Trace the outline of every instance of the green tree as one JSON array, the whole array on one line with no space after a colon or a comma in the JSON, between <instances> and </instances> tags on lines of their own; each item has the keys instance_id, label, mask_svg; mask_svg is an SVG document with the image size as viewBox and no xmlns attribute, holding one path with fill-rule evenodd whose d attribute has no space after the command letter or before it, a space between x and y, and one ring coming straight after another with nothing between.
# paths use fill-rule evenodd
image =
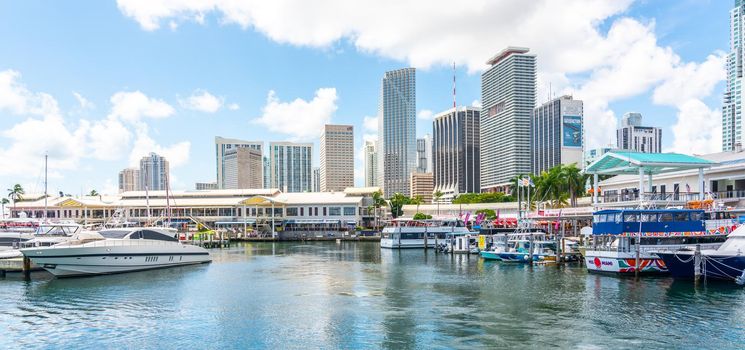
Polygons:
<instances>
[{"instance_id":1,"label":"green tree","mask_svg":"<svg viewBox=\"0 0 745 350\"><path fill-rule=\"evenodd\" d=\"M480 209L475 212L476 215L483 214L481 213L485 214L485 219L491 221L495 220L496 218L496 213L494 210L490 209Z\"/></svg>"},{"instance_id":2,"label":"green tree","mask_svg":"<svg viewBox=\"0 0 745 350\"><path fill-rule=\"evenodd\" d=\"M416 210L418 214L419 211L419 206L424 203L424 200L422 195L415 195L414 197L410 199L410 204L412 204L416 205Z\"/></svg>"},{"instance_id":3,"label":"green tree","mask_svg":"<svg viewBox=\"0 0 745 350\"><path fill-rule=\"evenodd\" d=\"M92 189L88 195L91 196L99 196L99 193L96 191L98 190Z\"/></svg>"},{"instance_id":4,"label":"green tree","mask_svg":"<svg viewBox=\"0 0 745 350\"><path fill-rule=\"evenodd\" d=\"M438 190L433 193L433 199L437 204L437 215L440 215L440 200L444 194L439 190Z\"/></svg>"},{"instance_id":5,"label":"green tree","mask_svg":"<svg viewBox=\"0 0 745 350\"><path fill-rule=\"evenodd\" d=\"M0 198L0 204L2 212L2 217L4 220L5 216L5 206L11 202L6 198L2 198L1 200Z\"/></svg>"},{"instance_id":6,"label":"green tree","mask_svg":"<svg viewBox=\"0 0 745 350\"><path fill-rule=\"evenodd\" d=\"M9 192L7 197L13 200L13 208L15 209L17 201L22 200L23 196L25 192L23 188L20 184L15 184L12 188L7 190Z\"/></svg>"},{"instance_id":7,"label":"green tree","mask_svg":"<svg viewBox=\"0 0 745 350\"><path fill-rule=\"evenodd\" d=\"M589 174L584 174L581 169L579 169L575 163L562 167L563 173L567 187L567 191L570 198L570 204L573 208L577 206L577 198L585 195L585 184L589 178Z\"/></svg>"},{"instance_id":8,"label":"green tree","mask_svg":"<svg viewBox=\"0 0 745 350\"><path fill-rule=\"evenodd\" d=\"M413 217L414 220L425 220L432 219L432 216L419 212L417 212Z\"/></svg>"},{"instance_id":9,"label":"green tree","mask_svg":"<svg viewBox=\"0 0 745 350\"><path fill-rule=\"evenodd\" d=\"M412 199L400 193L395 193L389 200L389 205L391 209L391 214L393 218L397 218L403 215L403 205L410 204Z\"/></svg>"},{"instance_id":10,"label":"green tree","mask_svg":"<svg viewBox=\"0 0 745 350\"><path fill-rule=\"evenodd\" d=\"M372 194L372 198L373 204L372 204L375 208L375 216L376 228L380 228L378 217L379 212L378 214L380 208L386 205L386 202L381 191L379 190Z\"/></svg>"}]
</instances>

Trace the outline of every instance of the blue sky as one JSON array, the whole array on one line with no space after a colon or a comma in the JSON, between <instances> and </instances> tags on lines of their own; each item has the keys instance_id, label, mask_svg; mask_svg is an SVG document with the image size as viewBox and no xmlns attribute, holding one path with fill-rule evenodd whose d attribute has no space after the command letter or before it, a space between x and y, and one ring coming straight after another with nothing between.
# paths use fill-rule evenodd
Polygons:
<instances>
[{"instance_id":1,"label":"blue sky","mask_svg":"<svg viewBox=\"0 0 745 350\"><path fill-rule=\"evenodd\" d=\"M646 123L663 127L665 149L695 153L718 151L717 131L724 72L723 52L728 48L728 1L536 1L529 5L513 0L486 2L476 0L453 3L433 1L329 2L317 6L303 2L248 2L232 7L220 0L192 1L0 1L0 185L24 184L29 192L41 191L42 153L50 153L50 190L77 194L90 191L115 192L117 172L148 151L162 151L171 157L173 189L192 189L195 181L214 181L214 136L266 141L291 140L316 142L323 122L354 124L358 148L376 132L365 127L376 115L380 79L385 71L410 66L417 67L418 134L422 135L431 130L431 116L451 106L452 62L457 61L458 103L470 105L480 99L480 72L489 56L507 45L528 46L539 55L539 101L546 101L549 82L556 93L572 93L584 102L589 147L612 141L616 121L627 111L643 112ZM362 163L357 159L357 185L362 183Z\"/></svg>"}]
</instances>

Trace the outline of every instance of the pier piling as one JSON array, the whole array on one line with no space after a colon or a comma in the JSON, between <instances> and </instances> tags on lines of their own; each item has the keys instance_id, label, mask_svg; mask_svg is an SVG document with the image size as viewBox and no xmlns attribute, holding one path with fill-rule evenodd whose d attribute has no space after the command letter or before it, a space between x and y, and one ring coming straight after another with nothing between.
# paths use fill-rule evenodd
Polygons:
<instances>
[{"instance_id":1,"label":"pier piling","mask_svg":"<svg viewBox=\"0 0 745 350\"><path fill-rule=\"evenodd\" d=\"M23 258L23 264L22 271L25 278L28 279L30 278L31 267L31 263L29 258L25 256Z\"/></svg>"},{"instance_id":2,"label":"pier piling","mask_svg":"<svg viewBox=\"0 0 745 350\"><path fill-rule=\"evenodd\" d=\"M697 244L695 249L694 256L694 281L696 284L700 281L701 275L701 265L702 261L701 256L701 251L700 244Z\"/></svg>"}]
</instances>

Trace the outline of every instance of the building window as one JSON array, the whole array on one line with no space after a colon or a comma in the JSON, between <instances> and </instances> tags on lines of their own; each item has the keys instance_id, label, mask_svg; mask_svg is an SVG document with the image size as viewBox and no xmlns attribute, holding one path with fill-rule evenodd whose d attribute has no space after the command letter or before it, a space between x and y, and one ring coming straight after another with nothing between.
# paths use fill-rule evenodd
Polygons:
<instances>
[{"instance_id":1,"label":"building window","mask_svg":"<svg viewBox=\"0 0 745 350\"><path fill-rule=\"evenodd\" d=\"M356 207L344 207L344 215L347 216L354 216L356 211L355 208Z\"/></svg>"},{"instance_id":2,"label":"building window","mask_svg":"<svg viewBox=\"0 0 745 350\"><path fill-rule=\"evenodd\" d=\"M323 207L323 215L324 217L327 216L327 208L325 207Z\"/></svg>"},{"instance_id":3,"label":"building window","mask_svg":"<svg viewBox=\"0 0 745 350\"><path fill-rule=\"evenodd\" d=\"M339 207L330 207L329 210L329 216L340 216L341 214L341 208Z\"/></svg>"},{"instance_id":4,"label":"building window","mask_svg":"<svg viewBox=\"0 0 745 350\"><path fill-rule=\"evenodd\" d=\"M287 217L288 216L298 216L298 208L294 208L290 207L292 208L286 208Z\"/></svg>"},{"instance_id":5,"label":"building window","mask_svg":"<svg viewBox=\"0 0 745 350\"><path fill-rule=\"evenodd\" d=\"M302 207L300 209L300 215L298 216L304 216L304 209L306 208Z\"/></svg>"}]
</instances>

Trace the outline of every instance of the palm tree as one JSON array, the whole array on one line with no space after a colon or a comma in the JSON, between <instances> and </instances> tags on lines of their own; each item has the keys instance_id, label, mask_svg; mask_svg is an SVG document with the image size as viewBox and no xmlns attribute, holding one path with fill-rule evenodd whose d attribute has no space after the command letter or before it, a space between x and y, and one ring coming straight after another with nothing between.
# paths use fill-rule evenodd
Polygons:
<instances>
[{"instance_id":1,"label":"palm tree","mask_svg":"<svg viewBox=\"0 0 745 350\"><path fill-rule=\"evenodd\" d=\"M92 189L89 194L89 196L99 196L99 193L94 189Z\"/></svg>"},{"instance_id":2,"label":"palm tree","mask_svg":"<svg viewBox=\"0 0 745 350\"><path fill-rule=\"evenodd\" d=\"M10 201L6 198L2 198L1 200L0 198L0 205L2 212L2 217L4 220L5 216L5 210L4 212L5 204L6 206L9 202Z\"/></svg>"},{"instance_id":3,"label":"palm tree","mask_svg":"<svg viewBox=\"0 0 745 350\"><path fill-rule=\"evenodd\" d=\"M563 167L563 172L566 183L568 188L568 192L570 197L570 204L573 208L577 206L577 197L583 195L584 191L584 187L590 175L582 173L582 170L577 167L576 163L574 163Z\"/></svg>"},{"instance_id":4,"label":"palm tree","mask_svg":"<svg viewBox=\"0 0 745 350\"><path fill-rule=\"evenodd\" d=\"M440 200L444 194L439 190L438 190L433 193L433 198L437 203L437 214L439 217L440 213Z\"/></svg>"},{"instance_id":5,"label":"palm tree","mask_svg":"<svg viewBox=\"0 0 745 350\"><path fill-rule=\"evenodd\" d=\"M16 202L22 199L25 192L21 185L19 184L15 184L12 188L7 190L9 192L7 197L13 200L13 208L15 209L16 205Z\"/></svg>"},{"instance_id":6,"label":"palm tree","mask_svg":"<svg viewBox=\"0 0 745 350\"><path fill-rule=\"evenodd\" d=\"M402 209L403 205L411 203L411 199L403 194L397 192L390 198L389 203L391 210L392 217L395 218L399 217L404 214Z\"/></svg>"},{"instance_id":7,"label":"palm tree","mask_svg":"<svg viewBox=\"0 0 745 350\"><path fill-rule=\"evenodd\" d=\"M419 206L424 202L423 196L421 195L415 195L410 201L411 204L415 204L416 206L416 211L418 214L419 210Z\"/></svg>"},{"instance_id":8,"label":"palm tree","mask_svg":"<svg viewBox=\"0 0 745 350\"><path fill-rule=\"evenodd\" d=\"M379 227L378 213L380 208L386 205L386 202L381 191L379 190L372 193L372 202L373 200L372 206L375 207L375 216L376 228L380 228Z\"/></svg>"}]
</instances>

